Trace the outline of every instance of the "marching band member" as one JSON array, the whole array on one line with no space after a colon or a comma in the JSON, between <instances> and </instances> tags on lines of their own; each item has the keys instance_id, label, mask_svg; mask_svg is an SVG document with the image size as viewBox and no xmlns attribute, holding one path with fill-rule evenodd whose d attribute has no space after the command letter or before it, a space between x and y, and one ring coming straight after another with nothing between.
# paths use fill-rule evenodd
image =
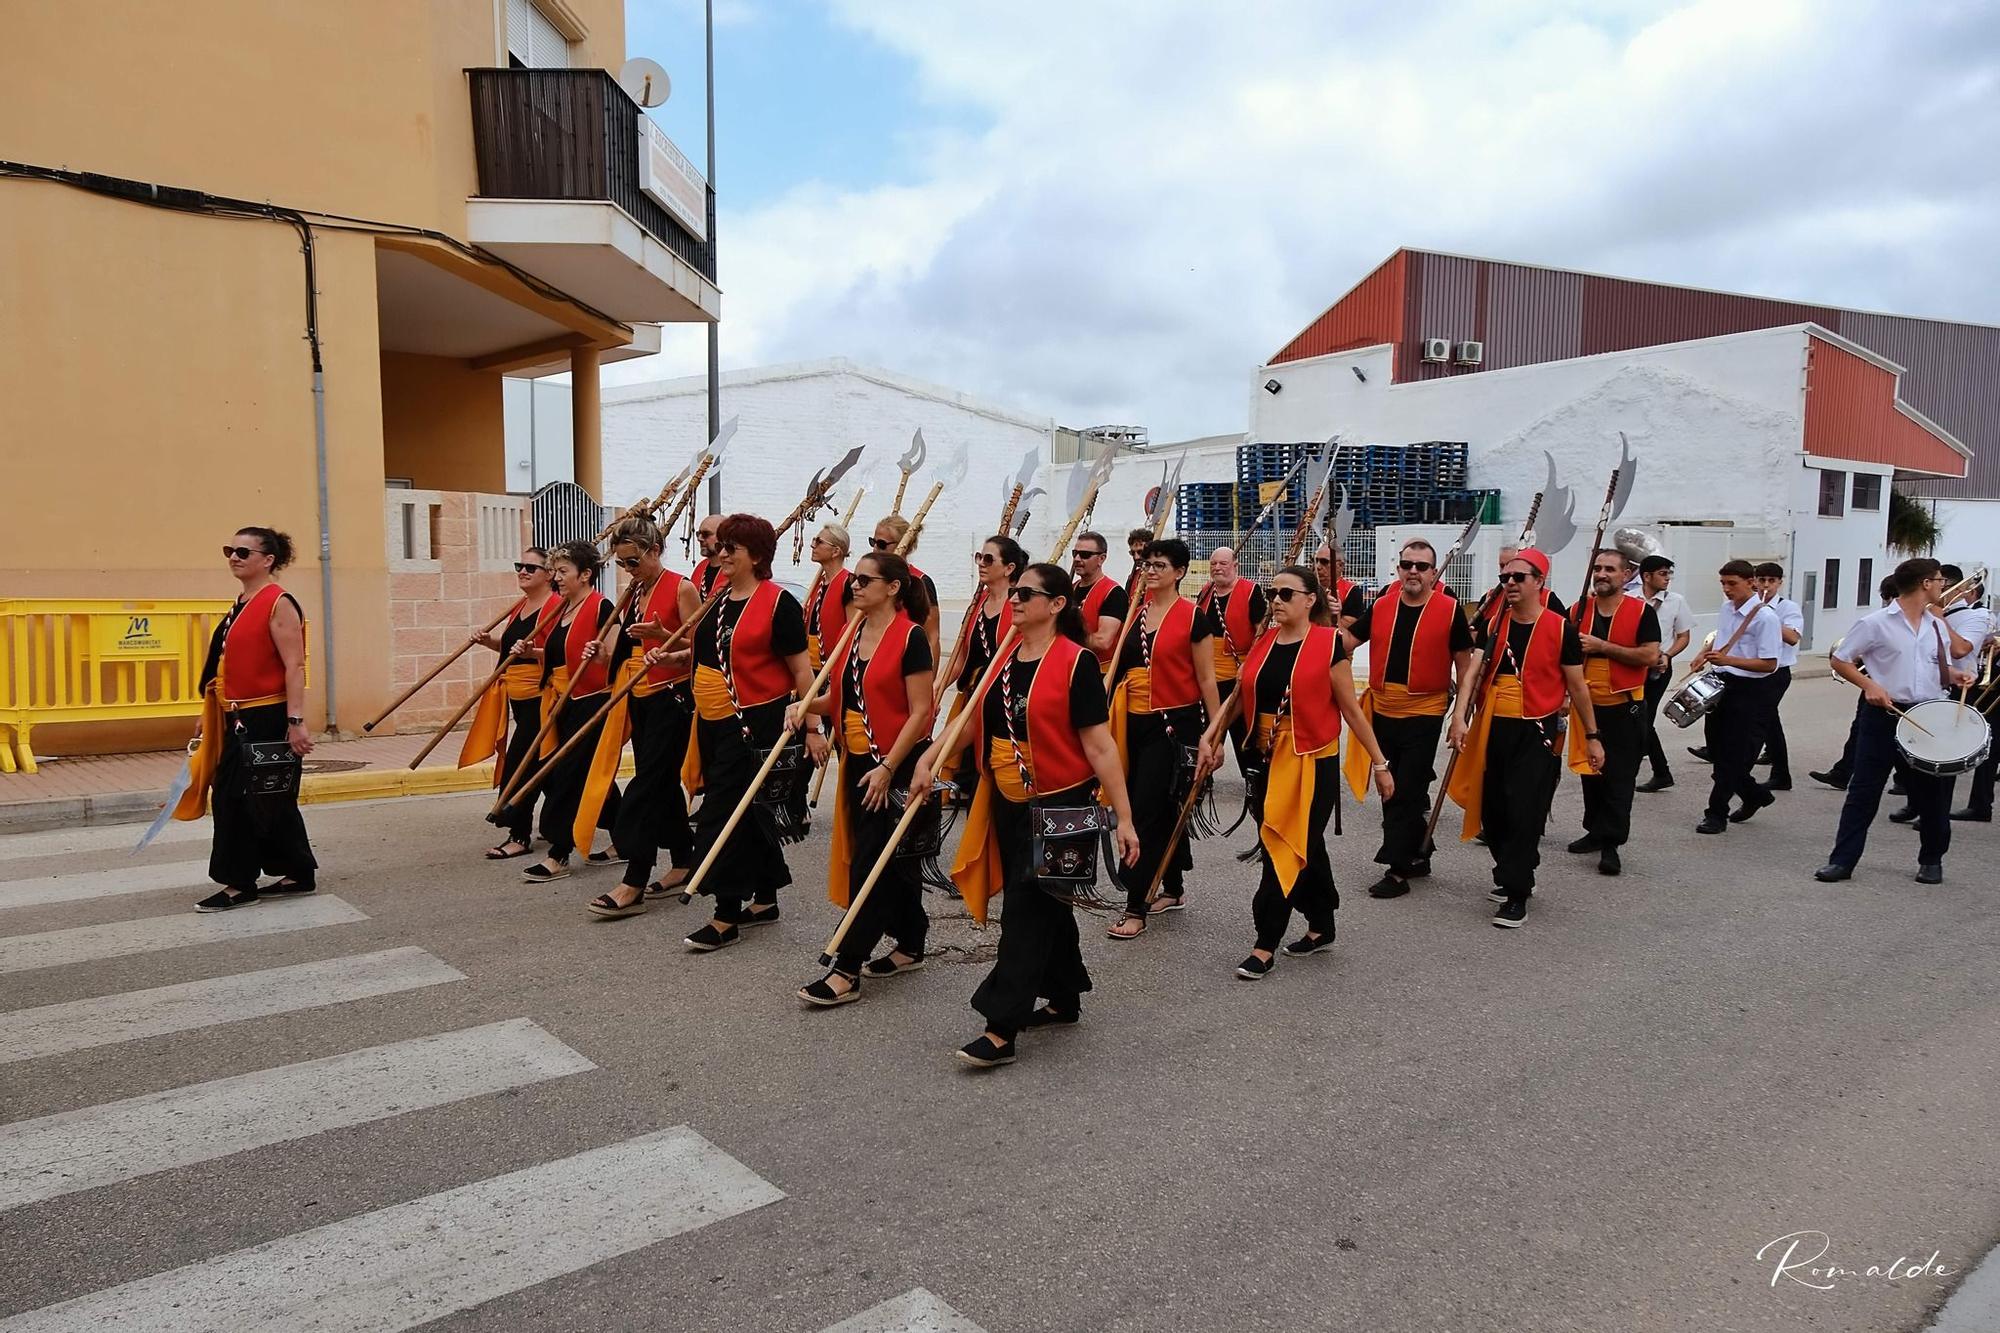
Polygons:
<instances>
[{"instance_id":1,"label":"marching band member","mask_svg":"<svg viewBox=\"0 0 2000 1333\"><path fill-rule=\"evenodd\" d=\"M1267 605L1263 589L1253 580L1240 578L1234 549L1226 546L1216 548L1210 555L1210 582L1198 595L1197 610L1207 621L1214 653L1214 665L1219 701L1225 704L1235 688L1243 664L1266 618ZM1248 739L1250 718L1240 709L1230 731L1235 750L1240 754Z\"/></svg>"},{"instance_id":2,"label":"marching band member","mask_svg":"<svg viewBox=\"0 0 2000 1333\"><path fill-rule=\"evenodd\" d=\"M577 541L557 548L550 558L552 580L563 601L544 648L542 678L543 720L574 676L575 683L556 717L554 731L543 743L544 760L575 735L598 708L611 687L607 656L598 653L598 639L615 608L593 586L603 560L594 541ZM543 798L541 833L549 848L544 859L524 869L523 878L543 883L568 876L570 855L580 843L587 847L595 828L615 823L619 802L617 785L593 771L594 747L581 745L558 763L540 787ZM601 864L612 860L610 853L591 858ZM518 819L511 809L502 813Z\"/></svg>"},{"instance_id":3,"label":"marching band member","mask_svg":"<svg viewBox=\"0 0 2000 1333\"><path fill-rule=\"evenodd\" d=\"M513 565L522 601L497 637L489 633L478 636L475 641L508 659L508 664L479 706L460 754L459 767L495 757L495 788L503 788L531 758L530 751L540 726L541 654L563 601L552 593L547 551L531 545ZM507 840L486 852L486 860L505 860L531 853L534 803L533 794L512 809Z\"/></svg>"},{"instance_id":4,"label":"marching band member","mask_svg":"<svg viewBox=\"0 0 2000 1333\"><path fill-rule=\"evenodd\" d=\"M1202 774L1221 766L1221 739L1230 717L1239 711L1254 713L1253 743L1269 762L1258 819L1262 874L1251 908L1256 935L1252 951L1235 970L1242 980L1259 980L1272 970L1286 924L1295 910L1306 918L1307 932L1283 948L1292 957L1311 955L1333 945L1338 898L1324 834L1339 796L1341 723L1344 718L1371 762L1375 786L1386 802L1396 791L1391 767L1356 696L1347 649L1315 575L1303 566L1288 566L1273 579L1273 627L1260 636L1244 665L1241 688L1226 702L1202 738Z\"/></svg>"},{"instance_id":5,"label":"marching band member","mask_svg":"<svg viewBox=\"0 0 2000 1333\"><path fill-rule=\"evenodd\" d=\"M784 733L786 706L795 694L805 695L812 683L803 612L797 600L770 579L777 535L769 522L755 515L736 512L719 523L713 564L729 592L695 630L693 693L696 709L695 736L690 751L704 797L694 820L693 860L698 865L714 846L769 751ZM753 806L736 825L718 862L721 872L701 887L716 900L712 918L683 941L691 952L711 952L738 942L740 929L777 921L776 890L792 882L781 843L766 814ZM806 745L816 763L827 754L826 737L808 723Z\"/></svg>"},{"instance_id":6,"label":"marching band member","mask_svg":"<svg viewBox=\"0 0 2000 1333\"><path fill-rule=\"evenodd\" d=\"M1808 776L1815 781L1838 790L1845 790L1849 784L1857 738L1869 705L1864 695L1857 695L1854 716L1839 759L1829 770L1809 772ZM1894 572L1881 579L1878 588L1878 599L1883 607L1894 603L1897 596ZM1899 767L1898 778L1892 783L1891 790L1902 795ZM1865 673L1865 663L1857 663L1857 667Z\"/></svg>"},{"instance_id":7,"label":"marching band member","mask_svg":"<svg viewBox=\"0 0 2000 1333\"><path fill-rule=\"evenodd\" d=\"M1945 586L1945 576L1935 560L1920 558L1903 561L1896 569L1897 602L1859 619L1829 659L1835 673L1860 688L1869 707L1859 724L1852 770L1832 852L1814 878L1825 883L1847 880L1860 860L1896 750L1896 714L1923 702L1944 698L1951 687L1970 683L1971 676L1952 667L1952 651L1942 618L1933 613L1932 600ZM1902 777L1911 803L1917 810L1920 841L1916 882L1929 885L1943 882L1943 859L1951 840L1948 781L1910 767ZM1868 669L1865 677L1855 665L1865 658Z\"/></svg>"},{"instance_id":8,"label":"marching band member","mask_svg":"<svg viewBox=\"0 0 2000 1333\"><path fill-rule=\"evenodd\" d=\"M719 571L713 561L717 549L719 528L725 516L711 513L700 520L694 533L700 556L690 573L689 578L694 584L699 597L704 599L711 593Z\"/></svg>"},{"instance_id":9,"label":"marching band member","mask_svg":"<svg viewBox=\"0 0 2000 1333\"><path fill-rule=\"evenodd\" d=\"M1790 791L1792 786L1788 749L1780 710L1783 697L1788 692L1805 625L1803 610L1796 601L1782 595L1785 576L1783 566L1775 562L1762 562L1755 566L1755 583L1757 590L1780 621L1777 668L1772 674L1766 715L1767 740L1759 762L1770 762L1773 771L1764 785L1768 791Z\"/></svg>"},{"instance_id":10,"label":"marching band member","mask_svg":"<svg viewBox=\"0 0 2000 1333\"><path fill-rule=\"evenodd\" d=\"M1471 630L1453 595L1438 586L1437 552L1429 542L1416 538L1399 551L1397 586L1374 599L1347 632L1348 641L1370 643L1369 689L1362 703L1394 778L1394 795L1383 800L1382 842L1374 858L1386 871L1368 890L1375 898L1393 898L1408 893L1411 879L1429 873L1428 814L1436 755L1455 681L1462 697L1471 684L1466 674L1473 645ZM1363 751L1350 749L1347 778L1357 792L1363 791L1356 766Z\"/></svg>"},{"instance_id":11,"label":"marching band member","mask_svg":"<svg viewBox=\"0 0 2000 1333\"><path fill-rule=\"evenodd\" d=\"M1088 647L1096 654L1102 667L1108 668L1123 623L1130 613L1131 597L1127 589L1105 576L1104 564L1108 551L1107 539L1100 532L1087 530L1077 535L1072 549L1071 570Z\"/></svg>"},{"instance_id":12,"label":"marching band member","mask_svg":"<svg viewBox=\"0 0 2000 1333\"><path fill-rule=\"evenodd\" d=\"M1670 587L1675 563L1663 554L1646 555L1639 565L1641 594L1658 621L1663 641L1671 639L1650 671L1645 682L1646 722L1646 754L1651 770L1648 781L1635 785L1635 791L1651 793L1666 790L1675 784L1657 728L1657 715L1666 695L1671 691L1675 660L1689 643L1694 620L1685 598Z\"/></svg>"},{"instance_id":13,"label":"marching band member","mask_svg":"<svg viewBox=\"0 0 2000 1333\"><path fill-rule=\"evenodd\" d=\"M983 1033L956 1053L960 1060L981 1069L1014 1062L1016 1037L1022 1027L1076 1023L1082 995L1093 987L1083 962L1075 913L1068 898L1041 884L1031 809L1108 801L1116 821L1115 838L1119 858L1127 867L1139 861L1140 847L1108 716L1102 677L1085 645L1070 575L1055 564L1041 563L1028 566L1009 593L1019 640L983 702L983 776L951 871L975 919L984 922L990 895L1007 890L996 964L971 998L973 1006L987 1021ZM910 800L923 799L938 772L955 757L932 745L912 773Z\"/></svg>"},{"instance_id":14,"label":"marching band member","mask_svg":"<svg viewBox=\"0 0 2000 1333\"><path fill-rule=\"evenodd\" d=\"M936 584L930 576L907 560L907 555L917 546L917 539L912 538L903 553L911 575L922 587L929 603L929 612L921 624L935 662L939 651L941 614ZM891 515L877 523L870 541L871 551L893 554L910 528L910 520L902 515Z\"/></svg>"},{"instance_id":15,"label":"marching band member","mask_svg":"<svg viewBox=\"0 0 2000 1333\"><path fill-rule=\"evenodd\" d=\"M1328 590L1329 603L1333 606L1337 628L1350 631L1366 610L1367 597L1359 583L1346 577L1344 556L1329 544L1323 542L1316 550L1313 561L1317 581Z\"/></svg>"},{"instance_id":16,"label":"marching band member","mask_svg":"<svg viewBox=\"0 0 2000 1333\"><path fill-rule=\"evenodd\" d=\"M810 554L818 568L810 585L804 610L810 662L815 672L822 666L824 647L837 638L844 625L843 609L847 604L849 572L844 565L850 552L851 539L846 528L836 523L827 523L811 541Z\"/></svg>"},{"instance_id":17,"label":"marching band member","mask_svg":"<svg viewBox=\"0 0 2000 1333\"><path fill-rule=\"evenodd\" d=\"M1614 876L1622 872L1621 848L1629 840L1633 796L1638 770L1646 750L1647 713L1644 699L1650 668L1658 661L1661 630L1654 608L1624 591L1634 570L1631 559L1616 548L1603 548L1592 559L1593 599L1579 607L1575 616L1584 657L1584 673L1603 754L1601 767L1581 775L1584 835L1567 844L1571 854L1599 853L1599 873ZM1573 721L1570 743L1572 769L1581 761L1578 742L1585 729Z\"/></svg>"},{"instance_id":18,"label":"marching band member","mask_svg":"<svg viewBox=\"0 0 2000 1333\"><path fill-rule=\"evenodd\" d=\"M1220 710L1212 652L1203 646L1210 629L1178 588L1191 559L1186 543L1174 537L1148 541L1141 560L1145 594L1112 675L1111 725L1124 759L1127 788L1139 821L1140 862L1119 872L1128 897L1125 915L1107 931L1110 938L1129 941L1143 933L1148 915L1179 910L1185 906L1185 872L1193 867L1189 839L1176 836L1184 770L1183 750L1197 746L1207 720ZM1146 901L1155 872L1165 859L1168 867L1156 901Z\"/></svg>"},{"instance_id":19,"label":"marching band member","mask_svg":"<svg viewBox=\"0 0 2000 1333\"><path fill-rule=\"evenodd\" d=\"M664 641L699 612L701 601L691 581L662 565L663 534L651 520L635 516L621 521L611 534L611 549L618 566L642 586L630 597L611 663L614 680L621 684L635 674L642 676L625 703L636 769L621 801L612 834L613 844L627 861L621 885L589 902L587 910L604 919L646 911L645 899L672 892L692 872L692 835L680 774L694 711L687 685L692 652L684 645L667 655ZM615 708L599 738L596 762L617 765L621 727ZM659 850L670 852L673 878L650 882Z\"/></svg>"},{"instance_id":20,"label":"marching band member","mask_svg":"<svg viewBox=\"0 0 2000 1333\"><path fill-rule=\"evenodd\" d=\"M1972 651L1954 659L1955 669L1980 679L1994 649L1996 626L1993 611L1984 605L1985 589L1981 582L1970 588L1951 620L1960 636L1972 645ZM1989 823L1992 817L1996 770L2000 765L2000 747L1994 747L1973 772L1967 806L1951 812L1951 820ZM1993 706L1989 703L1982 706L1983 713Z\"/></svg>"},{"instance_id":21,"label":"marching band member","mask_svg":"<svg viewBox=\"0 0 2000 1333\"><path fill-rule=\"evenodd\" d=\"M1942 593L1933 599L1932 610L1943 622L1953 667L1977 677L1988 624L1986 609L1972 604L1977 587L1960 587L1966 582L1962 569L1955 564L1942 564L1939 570L1952 593L1948 600ZM1906 797L1903 806L1888 816L1893 823L1908 824L1918 821L1919 812L1905 786L1899 793ZM1948 809L1955 790L1956 778L1944 778L1944 798ZM1973 780L1976 802L1979 779L1976 769ZM1900 776L1907 766L1903 765L1897 769Z\"/></svg>"},{"instance_id":22,"label":"marching band member","mask_svg":"<svg viewBox=\"0 0 2000 1333\"><path fill-rule=\"evenodd\" d=\"M265 894L298 895L315 892L317 864L299 811L296 785L287 795L248 792L243 745L283 741L301 759L314 748L304 722L307 655L303 608L276 580L276 574L292 561L293 547L288 535L265 527L245 527L222 547L229 569L240 585L239 597L213 633L200 678L203 709L199 742L189 762L190 781L174 810L174 819L189 821L211 812L214 824L208 874L222 888L196 904L197 913L222 912L255 903ZM280 875L278 882L259 889L260 872Z\"/></svg>"},{"instance_id":23,"label":"marching band member","mask_svg":"<svg viewBox=\"0 0 2000 1333\"><path fill-rule=\"evenodd\" d=\"M809 712L832 719L840 761L840 794L834 817L828 872L829 899L846 909L888 843L902 813L889 799L893 788L906 787L919 750L927 743L933 714L931 684L933 664L921 625L930 609L924 590L899 555L878 552L862 556L853 575L853 604L863 621L831 671L827 692L789 705L786 726L796 730ZM893 857L848 929L829 973L797 991L803 1002L828 1008L860 999L861 978L888 978L919 969L924 963L928 920L922 902L923 888L915 860ZM869 954L886 934L896 941L890 952L871 962Z\"/></svg>"},{"instance_id":24,"label":"marching band member","mask_svg":"<svg viewBox=\"0 0 2000 1333\"><path fill-rule=\"evenodd\" d=\"M1782 641L1780 622L1755 595L1754 566L1737 558L1726 562L1718 572L1725 603L1718 611L1714 642L1695 656L1690 665L1695 672L1713 664L1726 678L1726 687L1704 720L1706 756L1713 766L1712 784L1706 812L1695 831L1711 835L1726 832L1727 822L1744 822L1776 800L1753 776L1752 766L1762 747L1771 711L1768 701ZM1733 796L1742 802L1733 813L1728 804ZM1734 652L1723 652L1735 640ZM1736 635L1747 617L1740 639Z\"/></svg>"},{"instance_id":25,"label":"marching band member","mask_svg":"<svg viewBox=\"0 0 2000 1333\"><path fill-rule=\"evenodd\" d=\"M1026 553L1013 538L998 534L987 539L975 557L979 587L975 609L944 677L959 688L949 716L956 717L967 705L971 694L1002 639L1011 627L1013 603L1008 593L1029 562ZM968 724L972 756L952 776L969 800L971 783L967 778L976 772L980 727L977 715Z\"/></svg>"},{"instance_id":26,"label":"marching band member","mask_svg":"<svg viewBox=\"0 0 2000 1333\"><path fill-rule=\"evenodd\" d=\"M1449 792L1466 812L1465 837L1484 831L1494 861L1492 901L1500 903L1491 924L1512 929L1523 926L1539 863L1539 842L1562 765L1556 751L1566 710L1572 705L1583 720L1588 767L1601 772L1605 757L1583 671L1583 650L1575 626L1562 614L1541 603L1550 561L1539 549L1518 550L1500 571L1504 614L1497 620L1475 624L1475 639L1493 667L1480 677L1492 681L1475 725L1466 715L1478 693L1469 690L1454 713L1448 742L1464 757L1455 770Z\"/></svg>"}]
</instances>

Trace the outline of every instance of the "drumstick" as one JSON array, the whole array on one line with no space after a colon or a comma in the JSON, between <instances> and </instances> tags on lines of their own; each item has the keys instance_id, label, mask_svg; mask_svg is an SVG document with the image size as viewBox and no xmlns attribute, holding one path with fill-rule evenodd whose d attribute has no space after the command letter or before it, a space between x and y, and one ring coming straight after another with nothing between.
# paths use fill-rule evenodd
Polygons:
<instances>
[{"instance_id":1,"label":"drumstick","mask_svg":"<svg viewBox=\"0 0 2000 1333\"><path fill-rule=\"evenodd\" d=\"M1928 737L1935 738L1934 734L1908 714L1891 703L1885 706L1888 712L1900 719L1907 722L1920 733Z\"/></svg>"}]
</instances>

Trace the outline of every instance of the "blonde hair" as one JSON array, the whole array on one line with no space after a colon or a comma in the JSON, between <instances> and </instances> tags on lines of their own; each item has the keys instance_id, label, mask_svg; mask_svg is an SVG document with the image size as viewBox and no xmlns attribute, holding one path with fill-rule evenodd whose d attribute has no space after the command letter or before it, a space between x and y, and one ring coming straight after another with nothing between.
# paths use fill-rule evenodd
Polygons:
<instances>
[{"instance_id":1,"label":"blonde hair","mask_svg":"<svg viewBox=\"0 0 2000 1333\"><path fill-rule=\"evenodd\" d=\"M851 537L846 527L841 524L829 522L821 527L819 535L825 538L832 544L837 545L843 554L851 552Z\"/></svg>"},{"instance_id":2,"label":"blonde hair","mask_svg":"<svg viewBox=\"0 0 2000 1333\"><path fill-rule=\"evenodd\" d=\"M900 544L910 528L910 520L900 515L891 515L878 522L874 529L877 534L888 532L891 544ZM913 539L909 544L908 549L914 550L917 542Z\"/></svg>"}]
</instances>

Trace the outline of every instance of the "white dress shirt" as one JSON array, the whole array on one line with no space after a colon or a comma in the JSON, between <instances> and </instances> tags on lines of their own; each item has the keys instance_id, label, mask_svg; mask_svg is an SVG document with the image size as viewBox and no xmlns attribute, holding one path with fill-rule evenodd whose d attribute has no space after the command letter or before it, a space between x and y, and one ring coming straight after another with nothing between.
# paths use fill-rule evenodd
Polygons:
<instances>
[{"instance_id":1,"label":"white dress shirt","mask_svg":"<svg viewBox=\"0 0 2000 1333\"><path fill-rule=\"evenodd\" d=\"M1951 654L1944 626L1940 619L1927 611L1913 628L1900 606L1893 603L1858 620L1845 637L1836 656L1853 665L1865 660L1869 677L1887 692L1894 703L1905 705L1945 698L1942 667Z\"/></svg>"},{"instance_id":2,"label":"white dress shirt","mask_svg":"<svg viewBox=\"0 0 2000 1333\"><path fill-rule=\"evenodd\" d=\"M1646 597L1647 604L1655 610L1662 636L1662 657L1653 674L1664 674L1672 670L1672 660L1664 655L1682 632L1691 632L1695 620L1685 598L1670 587L1658 594Z\"/></svg>"},{"instance_id":3,"label":"white dress shirt","mask_svg":"<svg viewBox=\"0 0 2000 1333\"><path fill-rule=\"evenodd\" d=\"M1983 664L1983 650L1994 629L1994 615L1987 607L1976 605L1963 605L1944 617L1947 629L1970 643L1973 649L1965 655L1954 659L1953 665L1956 669L1977 674Z\"/></svg>"},{"instance_id":4,"label":"white dress shirt","mask_svg":"<svg viewBox=\"0 0 2000 1333\"><path fill-rule=\"evenodd\" d=\"M1754 594L1745 600L1739 609L1725 598L1718 613L1715 640L1716 650L1730 656L1753 659L1777 659L1782 642L1779 618ZM1726 674L1765 680L1771 674L1718 664L1716 669ZM1747 614L1750 623L1733 646L1726 648Z\"/></svg>"},{"instance_id":5,"label":"white dress shirt","mask_svg":"<svg viewBox=\"0 0 2000 1333\"><path fill-rule=\"evenodd\" d=\"M1789 629L1799 634L1803 641L1804 619L1802 608L1795 600L1779 595L1771 600L1771 608L1777 615L1782 629ZM1785 642L1781 633L1778 645L1778 665L1780 669L1794 667L1799 657L1799 644Z\"/></svg>"}]
</instances>

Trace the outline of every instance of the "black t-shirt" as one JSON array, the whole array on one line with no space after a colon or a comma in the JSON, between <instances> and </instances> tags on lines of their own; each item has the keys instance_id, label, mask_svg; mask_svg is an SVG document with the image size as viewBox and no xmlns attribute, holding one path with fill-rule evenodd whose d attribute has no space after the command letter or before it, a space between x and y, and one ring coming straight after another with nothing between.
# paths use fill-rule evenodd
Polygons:
<instances>
[{"instance_id":1,"label":"black t-shirt","mask_svg":"<svg viewBox=\"0 0 2000 1333\"><path fill-rule=\"evenodd\" d=\"M1369 605L1348 631L1358 642L1368 642L1372 631L1375 608L1384 598L1392 600L1396 608L1391 640L1387 647L1376 645L1376 651L1387 651L1383 677L1386 682L1407 685L1409 677L1409 660L1416 630L1425 606L1411 606L1402 602L1399 590L1384 594ZM1464 616L1455 612L1451 617L1449 648L1452 654L1470 650L1475 646L1472 631Z\"/></svg>"},{"instance_id":2,"label":"black t-shirt","mask_svg":"<svg viewBox=\"0 0 2000 1333\"><path fill-rule=\"evenodd\" d=\"M771 650L776 657L785 658L808 651L803 611L798 600L781 588L772 609ZM737 600L726 595L713 611L703 619L695 635L695 663L719 670L721 666L718 647L719 636L723 628L733 630L750 599Z\"/></svg>"},{"instance_id":3,"label":"black t-shirt","mask_svg":"<svg viewBox=\"0 0 2000 1333\"><path fill-rule=\"evenodd\" d=\"M1026 706L1027 694L1041 660L1023 663L1017 655L1007 668L1006 692L997 679L984 700L984 730L989 739L1011 735L1018 740L1028 742ZM1071 676L1069 696L1070 725L1077 731L1109 721L1109 704L1095 660L1086 652ZM1009 733L1005 705L1010 697L1014 706L1015 720L1013 731Z\"/></svg>"},{"instance_id":4,"label":"black t-shirt","mask_svg":"<svg viewBox=\"0 0 2000 1333\"><path fill-rule=\"evenodd\" d=\"M1357 620L1365 614L1367 606L1367 599L1361 586L1357 581L1340 601L1336 611L1337 617L1353 619Z\"/></svg>"},{"instance_id":5,"label":"black t-shirt","mask_svg":"<svg viewBox=\"0 0 2000 1333\"><path fill-rule=\"evenodd\" d=\"M511 650L515 644L531 637L538 621L541 608L537 607L526 611L519 615L510 618L502 634L500 642L503 655Z\"/></svg>"},{"instance_id":6,"label":"black t-shirt","mask_svg":"<svg viewBox=\"0 0 2000 1333\"><path fill-rule=\"evenodd\" d=\"M997 609L992 616L984 615L984 607L975 617L967 637L965 663L957 682L962 689L972 689L991 659L1000 637L999 627L1000 613Z\"/></svg>"},{"instance_id":7,"label":"black t-shirt","mask_svg":"<svg viewBox=\"0 0 2000 1333\"><path fill-rule=\"evenodd\" d=\"M1517 674L1517 665L1524 657L1539 622L1523 622L1514 620L1511 616L1507 618L1509 651L1503 651L1496 669L1498 674L1509 675ZM1564 666L1582 666L1584 659L1582 645L1575 625L1564 617L1560 662ZM1487 637L1483 623L1475 633L1476 638L1482 645Z\"/></svg>"},{"instance_id":8,"label":"black t-shirt","mask_svg":"<svg viewBox=\"0 0 2000 1333\"><path fill-rule=\"evenodd\" d=\"M1211 587L1201 618L1205 621L1210 635L1226 636L1226 609L1230 597L1214 592ZM1252 581L1248 601L1248 618L1251 626L1250 638L1253 642L1268 612L1267 600L1263 588ZM1233 650L1247 654L1253 643L1247 641L1233 645Z\"/></svg>"},{"instance_id":9,"label":"black t-shirt","mask_svg":"<svg viewBox=\"0 0 2000 1333\"><path fill-rule=\"evenodd\" d=\"M1135 667L1150 661L1157 636L1157 630L1145 630L1136 623L1126 636L1113 682ZM1202 644L1210 638L1209 618L1197 613L1190 621L1189 636L1191 646Z\"/></svg>"},{"instance_id":10,"label":"black t-shirt","mask_svg":"<svg viewBox=\"0 0 2000 1333\"><path fill-rule=\"evenodd\" d=\"M1258 673L1255 705L1256 713L1276 715L1281 708L1286 690L1292 681L1302 640L1288 644L1273 638L1270 650ZM1344 642L1336 637L1334 653L1330 665L1346 661L1349 655Z\"/></svg>"},{"instance_id":11,"label":"black t-shirt","mask_svg":"<svg viewBox=\"0 0 2000 1333\"><path fill-rule=\"evenodd\" d=\"M563 624L559 616L546 644L543 662L543 678L546 683L556 667L566 665L566 643L569 626ZM595 625L600 635L612 616L614 606L609 600L599 601Z\"/></svg>"}]
</instances>

